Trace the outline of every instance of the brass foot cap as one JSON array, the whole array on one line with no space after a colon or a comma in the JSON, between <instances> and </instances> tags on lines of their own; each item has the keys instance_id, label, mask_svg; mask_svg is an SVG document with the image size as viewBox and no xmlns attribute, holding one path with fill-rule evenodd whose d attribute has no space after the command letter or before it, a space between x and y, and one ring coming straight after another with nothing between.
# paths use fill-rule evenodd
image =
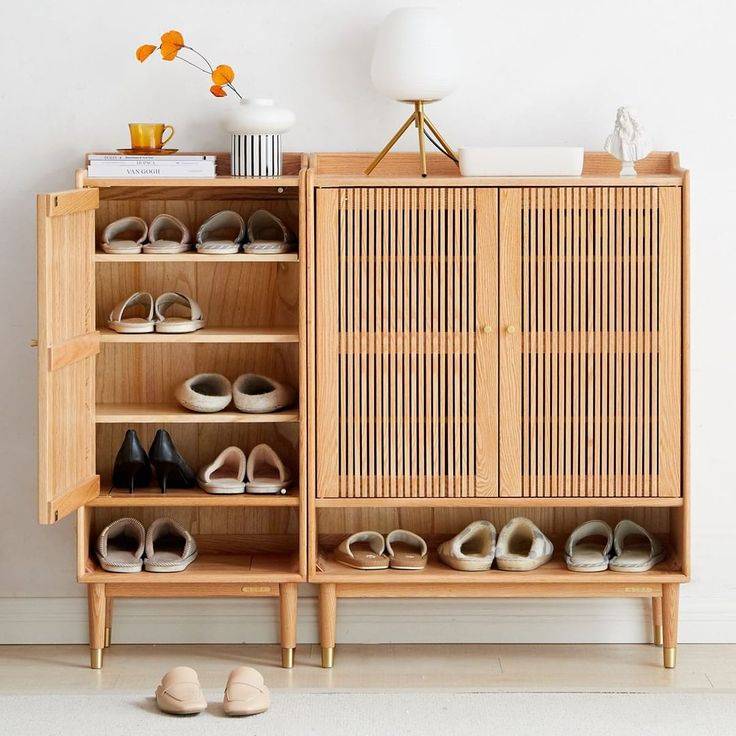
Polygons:
<instances>
[{"instance_id":1,"label":"brass foot cap","mask_svg":"<svg viewBox=\"0 0 736 736\"><path fill-rule=\"evenodd\" d=\"M664 668L675 668L676 664L676 657L677 647L670 647L668 648L664 648L663 650Z\"/></svg>"},{"instance_id":2,"label":"brass foot cap","mask_svg":"<svg viewBox=\"0 0 736 736\"><path fill-rule=\"evenodd\" d=\"M656 646L663 646L663 625L654 625L653 630L653 644Z\"/></svg>"},{"instance_id":3,"label":"brass foot cap","mask_svg":"<svg viewBox=\"0 0 736 736\"><path fill-rule=\"evenodd\" d=\"M111 630L110 626L105 628L104 641L104 648L109 648L109 647L111 643Z\"/></svg>"},{"instance_id":4,"label":"brass foot cap","mask_svg":"<svg viewBox=\"0 0 736 736\"><path fill-rule=\"evenodd\" d=\"M103 649L90 649L90 667L93 669L102 669L103 653Z\"/></svg>"},{"instance_id":5,"label":"brass foot cap","mask_svg":"<svg viewBox=\"0 0 736 736\"><path fill-rule=\"evenodd\" d=\"M292 668L294 663L294 648L282 648L281 652L282 666L284 668Z\"/></svg>"},{"instance_id":6,"label":"brass foot cap","mask_svg":"<svg viewBox=\"0 0 736 736\"><path fill-rule=\"evenodd\" d=\"M321 652L322 666L324 668L332 668L334 661L334 647L323 647Z\"/></svg>"}]
</instances>

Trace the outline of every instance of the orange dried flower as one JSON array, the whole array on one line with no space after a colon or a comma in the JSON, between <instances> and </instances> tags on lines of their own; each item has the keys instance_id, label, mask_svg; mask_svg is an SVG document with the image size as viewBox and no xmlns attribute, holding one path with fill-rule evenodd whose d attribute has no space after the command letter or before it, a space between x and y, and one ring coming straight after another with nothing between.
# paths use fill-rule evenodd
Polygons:
<instances>
[{"instance_id":1,"label":"orange dried flower","mask_svg":"<svg viewBox=\"0 0 736 736\"><path fill-rule=\"evenodd\" d=\"M210 88L210 92L216 97L222 97L226 96L225 90L219 85L212 85Z\"/></svg>"},{"instance_id":2,"label":"orange dried flower","mask_svg":"<svg viewBox=\"0 0 736 736\"><path fill-rule=\"evenodd\" d=\"M161 43L160 48L162 59L169 61L175 59L180 49L184 47L184 40L182 34L174 29L165 33L161 37Z\"/></svg>"},{"instance_id":3,"label":"orange dried flower","mask_svg":"<svg viewBox=\"0 0 736 736\"><path fill-rule=\"evenodd\" d=\"M235 74L233 70L230 66L220 64L211 73L212 81L218 86L226 85L230 83L235 79Z\"/></svg>"},{"instance_id":4,"label":"orange dried flower","mask_svg":"<svg viewBox=\"0 0 736 736\"><path fill-rule=\"evenodd\" d=\"M156 50L156 46L149 44L145 44L138 47L136 51L136 59L140 62L144 61Z\"/></svg>"}]
</instances>

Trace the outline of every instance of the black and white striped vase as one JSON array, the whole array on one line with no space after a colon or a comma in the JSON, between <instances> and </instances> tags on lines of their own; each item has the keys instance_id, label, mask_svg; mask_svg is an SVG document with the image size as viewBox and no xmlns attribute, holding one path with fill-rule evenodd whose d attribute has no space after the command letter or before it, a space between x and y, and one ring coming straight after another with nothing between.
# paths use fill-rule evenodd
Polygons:
<instances>
[{"instance_id":1,"label":"black and white striped vase","mask_svg":"<svg viewBox=\"0 0 736 736\"><path fill-rule=\"evenodd\" d=\"M281 137L280 133L231 133L231 172L233 176L256 177L265 177L280 176L282 172L282 160Z\"/></svg>"}]
</instances>

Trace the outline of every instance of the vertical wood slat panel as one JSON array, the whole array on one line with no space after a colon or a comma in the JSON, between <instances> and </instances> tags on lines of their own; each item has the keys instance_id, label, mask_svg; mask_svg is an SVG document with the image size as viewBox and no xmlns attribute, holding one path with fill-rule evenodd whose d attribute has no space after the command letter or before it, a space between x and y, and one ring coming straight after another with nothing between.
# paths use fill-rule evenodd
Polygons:
<instances>
[{"instance_id":1,"label":"vertical wood slat panel","mask_svg":"<svg viewBox=\"0 0 736 736\"><path fill-rule=\"evenodd\" d=\"M497 252L497 190L426 188L375 188L320 190L318 202L317 303L318 495L358 498L496 495L498 491ZM494 332L479 337L478 312Z\"/></svg>"},{"instance_id":2,"label":"vertical wood slat panel","mask_svg":"<svg viewBox=\"0 0 736 736\"><path fill-rule=\"evenodd\" d=\"M501 189L500 198L500 333L499 374L500 388L499 473L501 494L531 497L649 497L680 494L680 413L681 227L678 189L645 187ZM504 326L513 323L522 326L518 342L503 333Z\"/></svg>"}]
</instances>

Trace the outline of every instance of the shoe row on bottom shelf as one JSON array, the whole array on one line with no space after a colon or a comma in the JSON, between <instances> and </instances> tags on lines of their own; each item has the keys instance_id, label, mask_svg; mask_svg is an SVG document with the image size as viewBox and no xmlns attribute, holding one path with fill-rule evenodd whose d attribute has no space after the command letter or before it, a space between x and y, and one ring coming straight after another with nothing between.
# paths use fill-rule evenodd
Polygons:
<instances>
[{"instance_id":1,"label":"shoe row on bottom shelf","mask_svg":"<svg viewBox=\"0 0 736 736\"><path fill-rule=\"evenodd\" d=\"M115 487L127 489L132 493L137 488L149 487L154 473L163 494L169 488L193 488L199 485L205 492L213 494L241 494L246 492L254 494L284 494L293 476L274 450L268 444L260 444L253 448L247 457L241 448L232 446L225 449L211 462L203 466L196 476L187 462L177 450L168 432L162 428L157 431L148 453L144 449L135 430L128 429L114 463L112 481Z\"/></svg>"},{"instance_id":2,"label":"shoe row on bottom shelf","mask_svg":"<svg viewBox=\"0 0 736 736\"><path fill-rule=\"evenodd\" d=\"M490 570L495 560L498 569L508 571L528 571L536 569L548 562L554 553L553 543L529 518L517 517L505 524L498 536L493 524L486 520L474 521L454 537L437 548L439 560L450 568L466 572ZM568 569L575 572L596 572L608 569L621 572L645 572L664 559L667 554L660 540L632 520L621 520L613 531L605 521L591 520L580 525L570 534L565 545L564 561ZM428 545L420 536L410 531L397 529L384 536L377 531L360 531L345 538L337 547L334 554L335 561L352 568L363 570L382 570L388 568L419 571L427 565Z\"/></svg>"}]
</instances>

